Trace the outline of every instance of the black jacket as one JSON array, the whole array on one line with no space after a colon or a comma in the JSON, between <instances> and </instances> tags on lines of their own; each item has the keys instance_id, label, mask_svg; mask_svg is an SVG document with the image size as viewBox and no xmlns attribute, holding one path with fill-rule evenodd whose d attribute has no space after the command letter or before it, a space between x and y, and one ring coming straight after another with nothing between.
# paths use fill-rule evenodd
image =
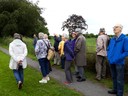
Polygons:
<instances>
[{"instance_id":1,"label":"black jacket","mask_svg":"<svg viewBox=\"0 0 128 96\"><path fill-rule=\"evenodd\" d=\"M61 38L56 36L54 36L54 47L56 52L58 52L58 49L59 43L61 40Z\"/></svg>"}]
</instances>

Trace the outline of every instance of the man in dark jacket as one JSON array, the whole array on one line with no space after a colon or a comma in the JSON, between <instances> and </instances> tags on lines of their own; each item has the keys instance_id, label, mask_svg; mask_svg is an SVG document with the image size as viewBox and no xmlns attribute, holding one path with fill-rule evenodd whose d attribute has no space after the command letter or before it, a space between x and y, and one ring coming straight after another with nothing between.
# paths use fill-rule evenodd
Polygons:
<instances>
[{"instance_id":1,"label":"man in dark jacket","mask_svg":"<svg viewBox=\"0 0 128 96\"><path fill-rule=\"evenodd\" d=\"M56 65L60 65L60 57L58 48L59 44L59 43L61 40L62 39L58 36L60 35L54 34L54 45L55 51L54 64L54 65L58 64Z\"/></svg>"},{"instance_id":2,"label":"man in dark jacket","mask_svg":"<svg viewBox=\"0 0 128 96\"><path fill-rule=\"evenodd\" d=\"M86 80L84 74L84 66L86 66L86 46L85 37L83 36L81 31L83 31L81 29L77 28L76 28L75 32L77 36L74 49L75 55L75 63L77 67L79 72L79 76L77 76L78 78L78 80L76 81L81 82Z\"/></svg>"},{"instance_id":3,"label":"man in dark jacket","mask_svg":"<svg viewBox=\"0 0 128 96\"><path fill-rule=\"evenodd\" d=\"M125 57L128 56L128 37L120 32L122 32L122 30L123 26L120 24L116 24L113 28L114 34L115 32L115 37L114 37L110 40L110 44L109 45L107 54L108 60L110 64L111 73L113 81L113 89L107 92L110 94L118 94L115 96L123 96L124 86L124 71Z\"/></svg>"}]
</instances>

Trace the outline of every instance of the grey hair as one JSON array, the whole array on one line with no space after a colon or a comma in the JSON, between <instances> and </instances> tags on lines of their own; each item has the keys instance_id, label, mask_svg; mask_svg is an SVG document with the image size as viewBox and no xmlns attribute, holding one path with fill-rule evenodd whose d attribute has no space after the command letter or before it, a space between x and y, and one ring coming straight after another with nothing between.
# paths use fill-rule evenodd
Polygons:
<instances>
[{"instance_id":1,"label":"grey hair","mask_svg":"<svg viewBox=\"0 0 128 96\"><path fill-rule=\"evenodd\" d=\"M43 39L44 37L44 33L43 32L39 32L38 35L39 39Z\"/></svg>"},{"instance_id":2,"label":"grey hair","mask_svg":"<svg viewBox=\"0 0 128 96\"><path fill-rule=\"evenodd\" d=\"M69 39L69 35L65 33L64 32L62 36L67 39Z\"/></svg>"},{"instance_id":3,"label":"grey hair","mask_svg":"<svg viewBox=\"0 0 128 96\"><path fill-rule=\"evenodd\" d=\"M113 27L117 26L121 28L122 30L123 28L124 27L120 24L117 24Z\"/></svg>"},{"instance_id":4,"label":"grey hair","mask_svg":"<svg viewBox=\"0 0 128 96\"><path fill-rule=\"evenodd\" d=\"M14 39L21 39L21 38L20 34L16 33L14 33Z\"/></svg>"}]
</instances>

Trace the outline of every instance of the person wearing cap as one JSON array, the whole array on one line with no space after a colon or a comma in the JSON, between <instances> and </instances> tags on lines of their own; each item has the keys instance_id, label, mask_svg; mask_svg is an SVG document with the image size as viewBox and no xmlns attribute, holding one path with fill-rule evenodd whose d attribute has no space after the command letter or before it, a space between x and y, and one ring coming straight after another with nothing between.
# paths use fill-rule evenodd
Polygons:
<instances>
[{"instance_id":1,"label":"person wearing cap","mask_svg":"<svg viewBox=\"0 0 128 96\"><path fill-rule=\"evenodd\" d=\"M42 75L42 79L38 82L41 83L47 83L50 79L48 75L49 73L49 63L47 59L47 53L48 55L47 51L48 49L47 48L47 44L46 46L47 42L44 38L44 35L41 31L38 35L39 39L36 44L35 50L36 56L38 60L40 67L40 68Z\"/></svg>"},{"instance_id":2,"label":"person wearing cap","mask_svg":"<svg viewBox=\"0 0 128 96\"><path fill-rule=\"evenodd\" d=\"M107 54L107 48L109 40L108 34L107 36L105 33L105 28L100 28L99 33L99 35L97 39L96 46L96 66L95 64L97 75L96 76L96 80L101 80L101 78L105 78L106 74L106 66L105 62Z\"/></svg>"},{"instance_id":3,"label":"person wearing cap","mask_svg":"<svg viewBox=\"0 0 128 96\"><path fill-rule=\"evenodd\" d=\"M108 91L109 94L116 94L116 96L123 96L124 88L124 69L125 59L128 55L128 37L122 33L123 26L120 24L116 24L113 28L113 30L115 34L115 35L110 41L107 52L107 55L110 66L111 72L113 83L113 89Z\"/></svg>"},{"instance_id":4,"label":"person wearing cap","mask_svg":"<svg viewBox=\"0 0 128 96\"><path fill-rule=\"evenodd\" d=\"M20 34L16 33L14 35L14 39L9 45L9 53L11 57L9 65L9 68L12 69L18 85L18 89L21 89L22 88L23 80L24 82L23 68L24 70L27 66L26 55L27 57L27 48L25 43L23 42L22 42Z\"/></svg>"},{"instance_id":5,"label":"person wearing cap","mask_svg":"<svg viewBox=\"0 0 128 96\"><path fill-rule=\"evenodd\" d=\"M79 75L77 77L78 79L77 80L78 82L82 82L86 80L85 76L84 75L84 68L86 65L86 41L84 36L83 36L81 28L76 28L75 31L76 35L76 39L74 48L75 56L75 63L78 69Z\"/></svg>"}]
</instances>

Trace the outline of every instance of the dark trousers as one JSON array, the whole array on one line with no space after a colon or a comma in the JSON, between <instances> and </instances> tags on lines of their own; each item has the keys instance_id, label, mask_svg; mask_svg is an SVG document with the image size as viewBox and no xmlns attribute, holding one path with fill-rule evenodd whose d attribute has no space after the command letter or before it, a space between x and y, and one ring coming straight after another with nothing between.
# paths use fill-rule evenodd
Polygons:
<instances>
[{"instance_id":1,"label":"dark trousers","mask_svg":"<svg viewBox=\"0 0 128 96\"><path fill-rule=\"evenodd\" d=\"M23 73L23 68L21 68L13 70L14 75L18 84L19 80L20 81L23 83L23 76L24 78Z\"/></svg>"},{"instance_id":2,"label":"dark trousers","mask_svg":"<svg viewBox=\"0 0 128 96\"><path fill-rule=\"evenodd\" d=\"M113 90L117 91L117 96L123 96L124 86L124 65L122 64L111 64L110 66L111 72L113 83Z\"/></svg>"},{"instance_id":3,"label":"dark trousers","mask_svg":"<svg viewBox=\"0 0 128 96\"><path fill-rule=\"evenodd\" d=\"M52 69L51 64L49 59L48 61L49 73L53 70Z\"/></svg>"},{"instance_id":4,"label":"dark trousers","mask_svg":"<svg viewBox=\"0 0 128 96\"><path fill-rule=\"evenodd\" d=\"M101 77L105 77L106 75L106 64L105 63L106 57L97 55L96 58L96 66L95 64L97 74L96 77L97 79L101 79Z\"/></svg>"},{"instance_id":5,"label":"dark trousers","mask_svg":"<svg viewBox=\"0 0 128 96\"><path fill-rule=\"evenodd\" d=\"M80 78L83 79L85 79L84 72L84 67L82 66L77 66Z\"/></svg>"},{"instance_id":6,"label":"dark trousers","mask_svg":"<svg viewBox=\"0 0 128 96\"><path fill-rule=\"evenodd\" d=\"M61 56L61 68L64 69L65 65L65 57L63 56Z\"/></svg>"},{"instance_id":7,"label":"dark trousers","mask_svg":"<svg viewBox=\"0 0 128 96\"><path fill-rule=\"evenodd\" d=\"M41 71L42 74L44 78L45 77L49 74L49 66L47 58L40 58L42 59L38 59L41 69L40 67Z\"/></svg>"},{"instance_id":8,"label":"dark trousers","mask_svg":"<svg viewBox=\"0 0 128 96\"><path fill-rule=\"evenodd\" d=\"M71 83L73 80L72 80L71 67L72 61L67 61L66 59L65 64L65 70L66 80Z\"/></svg>"}]
</instances>

